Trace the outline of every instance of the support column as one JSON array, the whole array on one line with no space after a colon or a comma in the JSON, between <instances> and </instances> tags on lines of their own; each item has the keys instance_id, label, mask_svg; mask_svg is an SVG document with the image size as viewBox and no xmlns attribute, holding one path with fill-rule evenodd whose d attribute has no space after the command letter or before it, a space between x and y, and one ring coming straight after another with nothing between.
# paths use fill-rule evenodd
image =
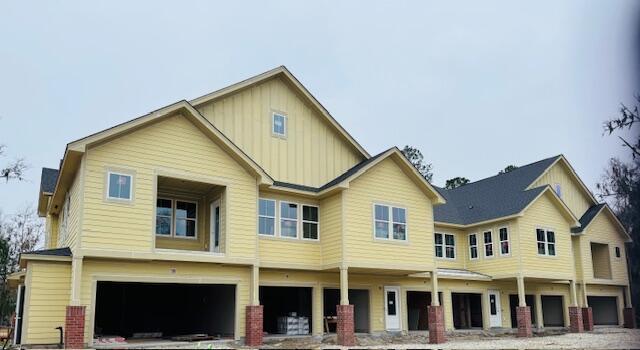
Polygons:
<instances>
[{"instance_id":1,"label":"support column","mask_svg":"<svg viewBox=\"0 0 640 350\"><path fill-rule=\"evenodd\" d=\"M542 305L542 295L540 294L535 294L535 302L534 307L536 315L536 326L539 330L544 328L544 323Z\"/></svg>"},{"instance_id":2,"label":"support column","mask_svg":"<svg viewBox=\"0 0 640 350\"><path fill-rule=\"evenodd\" d=\"M83 256L73 256L72 260L71 275L71 289L70 304L66 308L64 332L64 346L68 349L78 349L85 348L84 336L85 320L86 307L81 305L81 289Z\"/></svg>"},{"instance_id":3,"label":"support column","mask_svg":"<svg viewBox=\"0 0 640 350\"><path fill-rule=\"evenodd\" d=\"M583 331L593 331L594 328L592 308L588 305L587 289L587 285L584 280L582 284L583 303L584 307L582 307Z\"/></svg>"},{"instance_id":4,"label":"support column","mask_svg":"<svg viewBox=\"0 0 640 350\"><path fill-rule=\"evenodd\" d=\"M631 300L631 291L629 285L624 287L625 299L625 307L623 312L624 326L626 328L632 328L630 329L636 328L636 322L634 309Z\"/></svg>"},{"instance_id":5,"label":"support column","mask_svg":"<svg viewBox=\"0 0 640 350\"><path fill-rule=\"evenodd\" d=\"M569 318L570 324L569 328L571 333L580 333L584 331L584 325L582 309L578 307L576 284L575 280L571 280L570 283L571 305L569 308Z\"/></svg>"},{"instance_id":6,"label":"support column","mask_svg":"<svg viewBox=\"0 0 640 350\"><path fill-rule=\"evenodd\" d=\"M517 327L518 327L517 336L520 337L531 337L532 335L531 312L530 307L526 305L525 291L524 280L523 276L518 276L517 279L519 305L516 309Z\"/></svg>"},{"instance_id":7,"label":"support column","mask_svg":"<svg viewBox=\"0 0 640 350\"><path fill-rule=\"evenodd\" d=\"M429 330L429 344L440 344L446 342L444 318L444 310L442 305L440 305L438 294L438 277L437 270L434 270L431 274L432 291L431 292L431 304L428 308Z\"/></svg>"},{"instance_id":8,"label":"support column","mask_svg":"<svg viewBox=\"0 0 640 350\"><path fill-rule=\"evenodd\" d=\"M337 306L337 326L336 330L337 336L337 344L343 346L355 346L356 344L354 325L354 306L349 304L348 293L348 271L347 267L340 267L340 305Z\"/></svg>"},{"instance_id":9,"label":"support column","mask_svg":"<svg viewBox=\"0 0 640 350\"><path fill-rule=\"evenodd\" d=\"M261 346L263 343L263 307L259 301L259 265L253 265L251 271L250 300L250 304L246 306L245 333L245 345L250 346Z\"/></svg>"}]
</instances>

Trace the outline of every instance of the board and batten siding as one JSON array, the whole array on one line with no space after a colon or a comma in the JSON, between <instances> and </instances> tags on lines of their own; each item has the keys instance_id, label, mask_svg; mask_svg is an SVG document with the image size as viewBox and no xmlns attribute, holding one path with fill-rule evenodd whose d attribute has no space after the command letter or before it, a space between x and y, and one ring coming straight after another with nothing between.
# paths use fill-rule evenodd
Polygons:
<instances>
[{"instance_id":1,"label":"board and batten siding","mask_svg":"<svg viewBox=\"0 0 640 350\"><path fill-rule=\"evenodd\" d=\"M25 312L22 341L23 344L57 344L59 340L59 332L55 327L64 326L66 307L70 302L71 268L71 262L29 261L26 280Z\"/></svg>"},{"instance_id":2,"label":"board and batten siding","mask_svg":"<svg viewBox=\"0 0 640 350\"><path fill-rule=\"evenodd\" d=\"M613 222L609 214L602 210L593 220L580 238L580 246L582 261L582 267L585 279L589 282L594 282L592 258L591 247L591 242L606 244L608 245L610 262L603 261L602 264L610 263L611 272L611 279L597 279L598 283L629 284L626 260L625 239L619 232L619 228ZM621 252L621 257L617 258L615 254L615 247L619 247Z\"/></svg>"},{"instance_id":3,"label":"board and batten siding","mask_svg":"<svg viewBox=\"0 0 640 350\"><path fill-rule=\"evenodd\" d=\"M575 279L575 272L570 227L570 223L560 212L558 204L552 201L552 194L547 192L532 203L523 216L517 219L520 241L520 256L524 276L538 276L548 278L558 278ZM539 255L537 249L537 239L536 232L537 228L551 229L555 232L556 256Z\"/></svg>"},{"instance_id":4,"label":"board and batten siding","mask_svg":"<svg viewBox=\"0 0 640 350\"><path fill-rule=\"evenodd\" d=\"M175 115L166 118L144 128L97 146L88 150L86 158L85 192L82 249L126 250L136 252L151 252L154 243L156 171L171 173L205 179L214 178L227 184L225 192L229 209L224 212L229 222L227 256L242 257L255 257L257 188L255 178L214 142L183 116ZM105 200L106 174L109 169L133 174L133 199L131 203Z\"/></svg>"},{"instance_id":5,"label":"board and batten siding","mask_svg":"<svg viewBox=\"0 0 640 350\"><path fill-rule=\"evenodd\" d=\"M555 191L555 184L560 184L561 188L561 198L577 218L579 218L594 204L590 198L586 194L572 174L570 169L561 161L554 164L551 168L530 187L533 188L546 185L550 185Z\"/></svg>"},{"instance_id":6,"label":"board and batten siding","mask_svg":"<svg viewBox=\"0 0 640 350\"><path fill-rule=\"evenodd\" d=\"M280 181L316 187L324 185L364 159L357 150L326 121L324 116L317 112L280 78L274 78L225 97L197 107L198 111L260 165L273 178ZM272 114L275 110L286 115L287 134L286 138L272 136Z\"/></svg>"},{"instance_id":7,"label":"board and batten siding","mask_svg":"<svg viewBox=\"0 0 640 350\"><path fill-rule=\"evenodd\" d=\"M431 200L425 195L415 182L410 179L393 158L387 158L371 168L365 173L352 181L349 188L343 194L345 201L343 212L345 216L345 260L349 265L362 266L392 266L401 270L403 266L412 266L429 272L434 266L433 224L433 209ZM405 208L407 223L407 241L380 240L374 238L373 210L374 203ZM390 237L392 232L390 224Z\"/></svg>"}]
</instances>

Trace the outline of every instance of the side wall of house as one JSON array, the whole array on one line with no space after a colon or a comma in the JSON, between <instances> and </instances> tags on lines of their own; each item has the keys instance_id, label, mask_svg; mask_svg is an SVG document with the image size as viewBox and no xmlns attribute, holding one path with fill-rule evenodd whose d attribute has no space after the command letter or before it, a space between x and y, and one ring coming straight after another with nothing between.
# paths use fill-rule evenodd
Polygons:
<instances>
[{"instance_id":1,"label":"side wall of house","mask_svg":"<svg viewBox=\"0 0 640 350\"><path fill-rule=\"evenodd\" d=\"M591 243L599 243L608 245L609 253L609 261L601 261L600 264L610 264L611 274L611 279L606 281L607 283L616 284L623 284L625 285L629 283L628 276L627 263L624 237L620 234L617 226L613 224L613 219L604 209L593 220L580 238L580 245L582 261L582 266L584 273L584 277L587 282L594 281L593 266L592 260L594 259L591 250ZM615 254L615 247L619 247L621 255L618 259Z\"/></svg>"}]
</instances>

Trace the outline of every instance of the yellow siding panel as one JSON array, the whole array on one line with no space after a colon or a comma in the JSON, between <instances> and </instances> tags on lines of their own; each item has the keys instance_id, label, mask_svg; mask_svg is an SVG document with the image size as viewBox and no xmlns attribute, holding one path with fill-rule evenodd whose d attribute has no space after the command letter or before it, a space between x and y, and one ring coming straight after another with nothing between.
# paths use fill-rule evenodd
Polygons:
<instances>
[{"instance_id":1,"label":"yellow siding panel","mask_svg":"<svg viewBox=\"0 0 640 350\"><path fill-rule=\"evenodd\" d=\"M618 232L618 227L613 223L613 219L603 209L594 219L580 238L580 243L582 262L582 268L584 272L584 279L588 281L593 281L593 271L591 247L590 242L608 244L610 262L603 261L599 263L604 264L609 263L610 265L612 279L607 281L607 283L618 284L628 284L628 276L626 260L625 241L624 237ZM615 254L615 247L620 247L621 257L617 258Z\"/></svg>"},{"instance_id":2,"label":"yellow siding panel","mask_svg":"<svg viewBox=\"0 0 640 350\"><path fill-rule=\"evenodd\" d=\"M23 344L54 344L59 342L59 332L55 328L64 325L65 320L66 308L70 301L70 295L71 263L29 261L28 266L28 275L26 289L27 298L25 302L26 309L25 326L26 333L23 337Z\"/></svg>"},{"instance_id":3,"label":"yellow siding panel","mask_svg":"<svg viewBox=\"0 0 640 350\"><path fill-rule=\"evenodd\" d=\"M537 187L549 184L555 190L555 184L561 184L561 198L574 214L575 216L579 218L585 213L588 208L594 204L587 194L585 194L583 190L571 172L571 170L561 161L555 164L539 179L530 187Z\"/></svg>"},{"instance_id":4,"label":"yellow siding panel","mask_svg":"<svg viewBox=\"0 0 640 350\"><path fill-rule=\"evenodd\" d=\"M198 108L201 113L262 167L271 176L280 181L319 187L338 176L363 159L357 150L347 141L318 113L281 79L275 78L216 101L203 105ZM287 114L287 139L272 136L272 114L275 111Z\"/></svg>"},{"instance_id":5,"label":"yellow siding panel","mask_svg":"<svg viewBox=\"0 0 640 350\"><path fill-rule=\"evenodd\" d=\"M343 227L342 194L340 193L321 200L321 210L320 214L321 230L322 265L334 265L339 264L342 260L342 248L343 238L342 233Z\"/></svg>"}]
</instances>

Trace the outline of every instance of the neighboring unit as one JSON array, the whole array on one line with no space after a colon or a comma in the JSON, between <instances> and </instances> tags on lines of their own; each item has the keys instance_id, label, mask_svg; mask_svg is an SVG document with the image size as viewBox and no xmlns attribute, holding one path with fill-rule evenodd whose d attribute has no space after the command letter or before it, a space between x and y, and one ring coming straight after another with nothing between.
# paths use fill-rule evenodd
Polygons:
<instances>
[{"instance_id":1,"label":"neighboring unit","mask_svg":"<svg viewBox=\"0 0 640 350\"><path fill-rule=\"evenodd\" d=\"M58 344L58 327L63 327L66 347L93 346L106 337L151 338L205 334L214 338L243 339L249 346L261 345L263 337L277 334L316 335L336 331L339 345L356 345L355 333L402 332L428 330L431 343L445 342L445 332L461 329L517 328L520 336L531 336L532 327L570 327L573 332L592 328L594 324L632 325L625 243L631 240L609 207L596 201L563 156L556 156L451 190L435 188L426 181L395 146L372 157L283 66L191 101L182 101L68 144L59 169L43 169L38 211L46 220L46 249L21 255L23 271L11 277L19 281L16 344Z\"/></svg>"}]
</instances>

